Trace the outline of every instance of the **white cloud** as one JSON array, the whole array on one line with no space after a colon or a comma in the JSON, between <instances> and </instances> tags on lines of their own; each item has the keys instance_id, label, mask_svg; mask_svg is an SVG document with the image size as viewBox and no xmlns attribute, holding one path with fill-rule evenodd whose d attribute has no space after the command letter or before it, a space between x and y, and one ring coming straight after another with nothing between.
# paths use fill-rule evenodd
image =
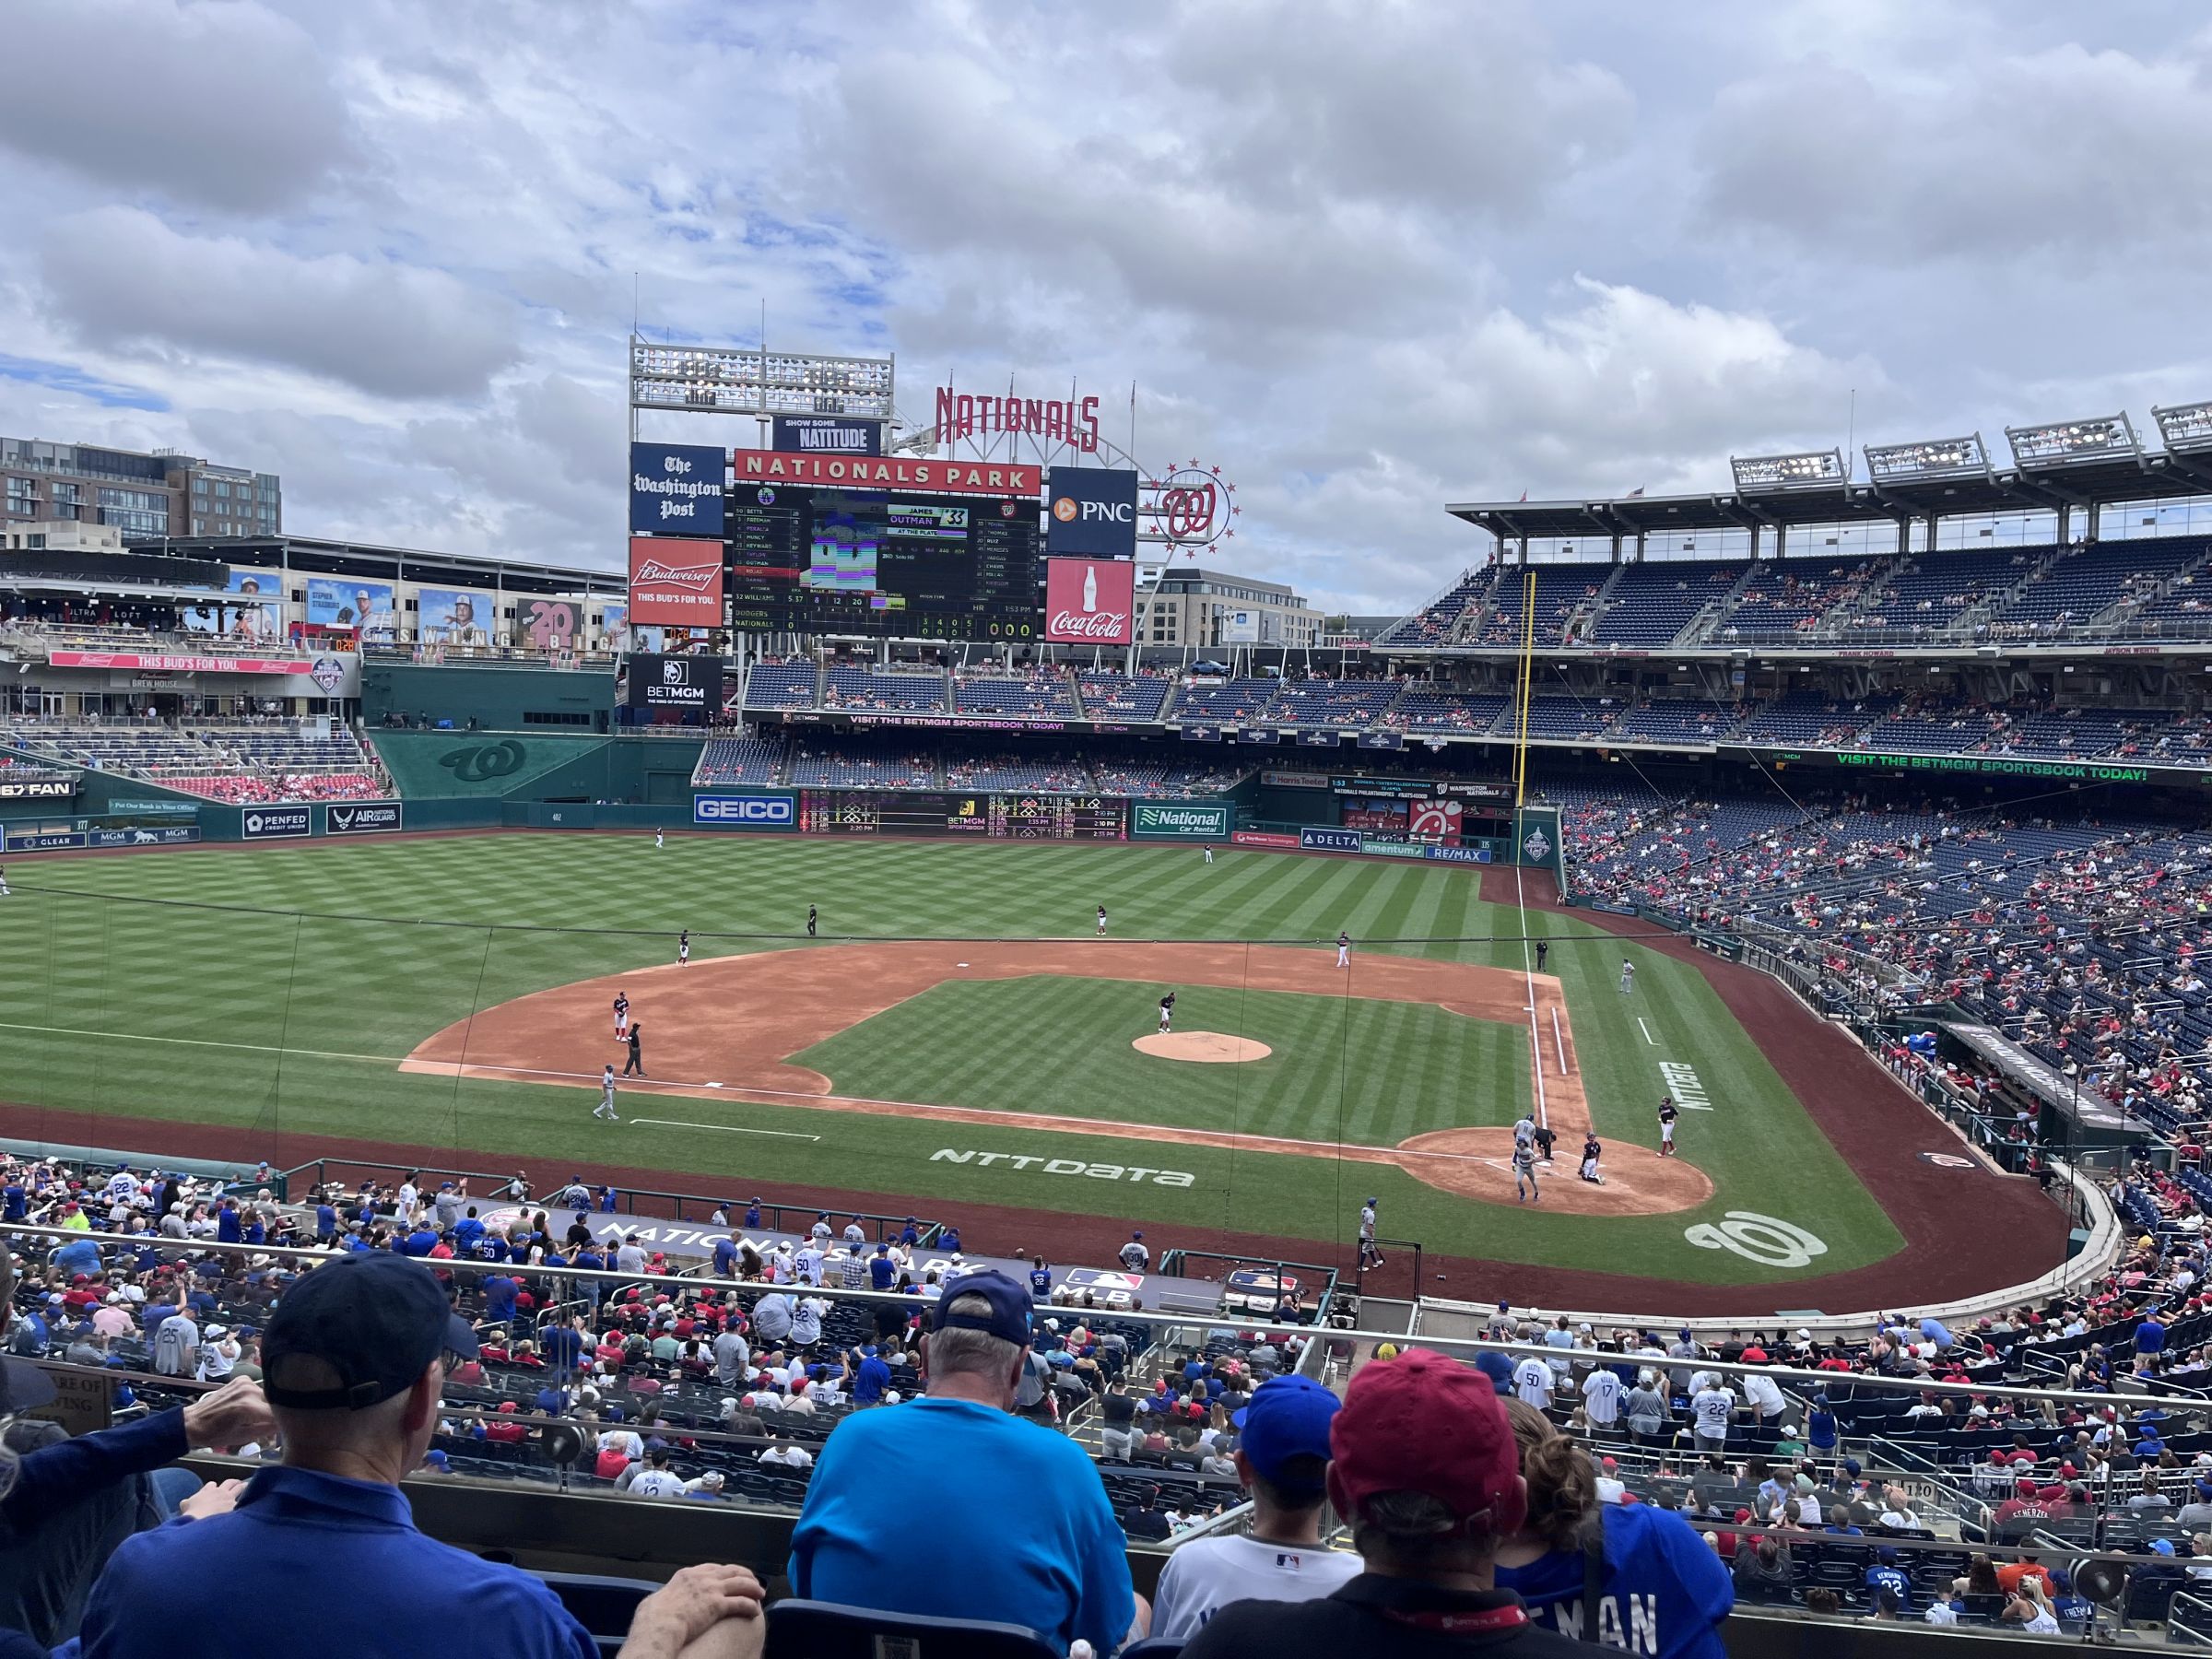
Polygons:
<instances>
[{"instance_id":1,"label":"white cloud","mask_svg":"<svg viewBox=\"0 0 2212 1659\"><path fill-rule=\"evenodd\" d=\"M0 100L0 142L25 156L59 165L130 201L152 194L226 210L260 213L298 202L346 159L348 148L347 112L306 31L260 5L170 0L18 0L6 17L6 92Z\"/></svg>"},{"instance_id":2,"label":"white cloud","mask_svg":"<svg viewBox=\"0 0 2212 1659\"><path fill-rule=\"evenodd\" d=\"M304 258L239 238L184 236L146 210L106 206L65 218L53 227L43 247L42 272L53 308L85 341L102 347L254 362L304 371L392 398L440 397L482 392L492 373L513 360L518 351L511 306L442 272L336 253Z\"/></svg>"}]
</instances>

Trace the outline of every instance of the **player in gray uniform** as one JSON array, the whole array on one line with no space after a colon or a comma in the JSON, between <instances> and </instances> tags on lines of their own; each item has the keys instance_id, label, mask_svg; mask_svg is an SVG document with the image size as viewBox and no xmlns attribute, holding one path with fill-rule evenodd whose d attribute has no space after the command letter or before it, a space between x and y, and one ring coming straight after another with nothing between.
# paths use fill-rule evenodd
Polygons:
<instances>
[{"instance_id":1,"label":"player in gray uniform","mask_svg":"<svg viewBox=\"0 0 2212 1659\"><path fill-rule=\"evenodd\" d=\"M1635 969L1632 961L1624 959L1621 969L1619 989L1624 995L1632 993Z\"/></svg>"},{"instance_id":2,"label":"player in gray uniform","mask_svg":"<svg viewBox=\"0 0 2212 1659\"><path fill-rule=\"evenodd\" d=\"M594 1110L594 1116L619 1122L615 1108L615 1100L617 1085L614 1066L609 1063L603 1068L602 1086L602 1100Z\"/></svg>"}]
</instances>

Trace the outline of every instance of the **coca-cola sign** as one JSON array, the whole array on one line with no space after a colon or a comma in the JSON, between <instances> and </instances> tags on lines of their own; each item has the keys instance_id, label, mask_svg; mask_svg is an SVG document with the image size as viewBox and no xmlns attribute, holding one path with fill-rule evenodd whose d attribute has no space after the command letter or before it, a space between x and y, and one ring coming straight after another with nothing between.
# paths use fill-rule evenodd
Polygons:
<instances>
[{"instance_id":1,"label":"coca-cola sign","mask_svg":"<svg viewBox=\"0 0 2212 1659\"><path fill-rule=\"evenodd\" d=\"M1047 559L1045 640L1053 642L1125 645L1134 641L1135 564L1124 561L1080 559Z\"/></svg>"},{"instance_id":2,"label":"coca-cola sign","mask_svg":"<svg viewBox=\"0 0 2212 1659\"><path fill-rule=\"evenodd\" d=\"M687 538L634 536L630 539L629 622L634 625L719 628L724 622L724 548L720 542Z\"/></svg>"}]
</instances>

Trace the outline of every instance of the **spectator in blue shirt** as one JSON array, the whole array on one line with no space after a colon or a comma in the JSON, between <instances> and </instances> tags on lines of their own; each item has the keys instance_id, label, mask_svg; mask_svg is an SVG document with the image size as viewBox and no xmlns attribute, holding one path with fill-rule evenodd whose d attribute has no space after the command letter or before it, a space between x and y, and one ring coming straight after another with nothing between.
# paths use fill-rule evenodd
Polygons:
<instances>
[{"instance_id":1,"label":"spectator in blue shirt","mask_svg":"<svg viewBox=\"0 0 2212 1659\"><path fill-rule=\"evenodd\" d=\"M919 1233L917 1218L910 1215L905 1220L898 1241L903 1246L911 1249L919 1243Z\"/></svg>"},{"instance_id":2,"label":"spectator in blue shirt","mask_svg":"<svg viewBox=\"0 0 2212 1659\"><path fill-rule=\"evenodd\" d=\"M738 1243L735 1236L731 1235L715 1239L712 1245L712 1273L715 1277L728 1278L735 1277L735 1270L739 1251Z\"/></svg>"},{"instance_id":3,"label":"spectator in blue shirt","mask_svg":"<svg viewBox=\"0 0 2212 1659\"><path fill-rule=\"evenodd\" d=\"M501 1273L483 1277L481 1286L486 1306L486 1319L488 1323L503 1324L510 1322L514 1316L518 1286L514 1279Z\"/></svg>"},{"instance_id":4,"label":"spectator in blue shirt","mask_svg":"<svg viewBox=\"0 0 2212 1659\"><path fill-rule=\"evenodd\" d=\"M475 1257L488 1230L472 1205L462 1218L456 1220L453 1229L454 1247L457 1255Z\"/></svg>"},{"instance_id":5,"label":"spectator in blue shirt","mask_svg":"<svg viewBox=\"0 0 2212 1659\"><path fill-rule=\"evenodd\" d=\"M1871 1600L1885 1589L1892 1593L1901 1612L1911 1608L1911 1580L1898 1564L1898 1551L1891 1547L1884 1547L1878 1550L1877 1562L1865 1569L1864 1582Z\"/></svg>"},{"instance_id":6,"label":"spectator in blue shirt","mask_svg":"<svg viewBox=\"0 0 2212 1659\"><path fill-rule=\"evenodd\" d=\"M937 1248L948 1255L959 1253L961 1247L961 1241L958 1227L947 1223L940 1236Z\"/></svg>"},{"instance_id":7,"label":"spectator in blue shirt","mask_svg":"<svg viewBox=\"0 0 2212 1659\"><path fill-rule=\"evenodd\" d=\"M24 1221L28 1212L28 1196L20 1176L10 1176L6 1186L0 1189L0 1219L10 1221Z\"/></svg>"},{"instance_id":8,"label":"spectator in blue shirt","mask_svg":"<svg viewBox=\"0 0 2212 1659\"><path fill-rule=\"evenodd\" d=\"M857 1406L879 1405L890 1382L891 1373L889 1368L880 1358L878 1348L873 1344L862 1347L858 1363L853 1371L853 1399Z\"/></svg>"},{"instance_id":9,"label":"spectator in blue shirt","mask_svg":"<svg viewBox=\"0 0 2212 1659\"><path fill-rule=\"evenodd\" d=\"M335 1241L338 1229L338 1212L334 1205L324 1201L317 1204L315 1210L315 1237L319 1243L327 1244Z\"/></svg>"},{"instance_id":10,"label":"spectator in blue shirt","mask_svg":"<svg viewBox=\"0 0 2212 1659\"><path fill-rule=\"evenodd\" d=\"M1807 1445L1820 1463L1832 1463L1838 1441L1838 1427L1828 1395L1823 1394L1816 1395L1806 1423Z\"/></svg>"},{"instance_id":11,"label":"spectator in blue shirt","mask_svg":"<svg viewBox=\"0 0 2212 1659\"><path fill-rule=\"evenodd\" d=\"M1083 1638L1102 1656L1146 1631L1149 1611L1133 1591L1123 1534L1092 1461L1072 1441L1009 1415L1028 1360L1033 1304L1027 1287L998 1272L965 1274L945 1287L926 1344L927 1393L894 1409L859 1412L841 1420L820 1453L794 1536L788 1572L796 1595L905 1613L1006 1621L1027 1627L1063 1650ZM935 1552L915 1550L881 1524L883 1492L896 1489L909 1512L961 1518L961 1568L949 1572Z\"/></svg>"},{"instance_id":12,"label":"spectator in blue shirt","mask_svg":"<svg viewBox=\"0 0 2212 1659\"><path fill-rule=\"evenodd\" d=\"M600 1189L597 1203L598 1212L605 1214L614 1214L617 1210L618 1196L618 1189L611 1184L603 1184Z\"/></svg>"},{"instance_id":13,"label":"spectator in blue shirt","mask_svg":"<svg viewBox=\"0 0 2212 1659\"><path fill-rule=\"evenodd\" d=\"M80 1275L89 1277L100 1273L102 1265L99 1242L88 1238L68 1241L54 1250L52 1257L53 1265L71 1278Z\"/></svg>"},{"instance_id":14,"label":"spectator in blue shirt","mask_svg":"<svg viewBox=\"0 0 2212 1659\"><path fill-rule=\"evenodd\" d=\"M2139 1356L2154 1356L2162 1353L2166 1343L2167 1328L2159 1317L2159 1310L2153 1309L2146 1314L2136 1326L2134 1338L2136 1353Z\"/></svg>"},{"instance_id":15,"label":"spectator in blue shirt","mask_svg":"<svg viewBox=\"0 0 2212 1659\"><path fill-rule=\"evenodd\" d=\"M1035 1256L1028 1277L1033 1298L1040 1301L1049 1301L1053 1285L1053 1274L1041 1256Z\"/></svg>"},{"instance_id":16,"label":"spectator in blue shirt","mask_svg":"<svg viewBox=\"0 0 2212 1659\"><path fill-rule=\"evenodd\" d=\"M277 1306L264 1339L265 1386L281 1435L285 1463L254 1475L229 1512L136 1535L115 1550L93 1592L82 1632L82 1658L228 1659L238 1638L229 1619L179 1617L178 1586L216 1586L334 1653L444 1652L450 1645L512 1659L591 1659L595 1641L541 1580L429 1539L417 1529L398 1482L421 1464L437 1425L445 1355L475 1356L476 1337L451 1311L435 1279L411 1261L382 1253L338 1259L302 1277ZM759 1651L761 1588L743 1568L706 1567L641 1603L629 1633L639 1650L672 1654L726 1618L744 1620Z\"/></svg>"},{"instance_id":17,"label":"spectator in blue shirt","mask_svg":"<svg viewBox=\"0 0 2212 1659\"><path fill-rule=\"evenodd\" d=\"M751 1199L745 1213L744 1225L749 1230L759 1230L761 1225L761 1200L757 1196Z\"/></svg>"},{"instance_id":18,"label":"spectator in blue shirt","mask_svg":"<svg viewBox=\"0 0 2212 1659\"><path fill-rule=\"evenodd\" d=\"M216 1216L218 1241L229 1243L241 1242L241 1218L235 1200L227 1197L222 1200Z\"/></svg>"},{"instance_id":19,"label":"spectator in blue shirt","mask_svg":"<svg viewBox=\"0 0 2212 1659\"><path fill-rule=\"evenodd\" d=\"M582 1315L578 1315L543 1327L540 1331L540 1352L548 1366L558 1371L573 1371L580 1365L584 1350L584 1343L582 1330Z\"/></svg>"},{"instance_id":20,"label":"spectator in blue shirt","mask_svg":"<svg viewBox=\"0 0 2212 1659\"><path fill-rule=\"evenodd\" d=\"M878 1292L888 1292L894 1288L897 1276L897 1264L890 1258L888 1244L879 1243L874 1255L868 1261L867 1266L872 1289Z\"/></svg>"}]
</instances>

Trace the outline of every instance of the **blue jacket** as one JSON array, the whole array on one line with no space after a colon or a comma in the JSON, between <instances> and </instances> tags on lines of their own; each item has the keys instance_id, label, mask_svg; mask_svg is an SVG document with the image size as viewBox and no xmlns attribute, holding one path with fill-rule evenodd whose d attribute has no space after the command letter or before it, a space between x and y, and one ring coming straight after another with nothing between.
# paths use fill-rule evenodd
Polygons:
<instances>
[{"instance_id":1,"label":"blue jacket","mask_svg":"<svg viewBox=\"0 0 2212 1659\"><path fill-rule=\"evenodd\" d=\"M1605 1573L1598 1607L1598 1645L1665 1659L1726 1659L1718 1627L1734 1606L1731 1573L1690 1524L1676 1512L1640 1503L1603 1505ZM1583 1629L1585 1562L1581 1549L1556 1550L1525 1566L1496 1568L1496 1585L1519 1593L1535 1622L1576 1641L1588 1639Z\"/></svg>"}]
</instances>

